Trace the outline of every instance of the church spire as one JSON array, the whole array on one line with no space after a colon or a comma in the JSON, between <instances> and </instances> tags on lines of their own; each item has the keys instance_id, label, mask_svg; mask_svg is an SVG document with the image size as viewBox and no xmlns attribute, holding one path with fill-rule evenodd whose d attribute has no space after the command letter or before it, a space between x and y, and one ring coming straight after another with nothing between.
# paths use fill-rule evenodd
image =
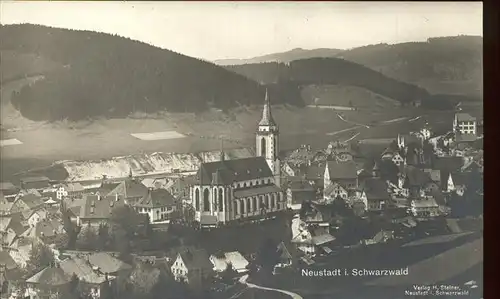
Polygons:
<instances>
[{"instance_id":1,"label":"church spire","mask_svg":"<svg viewBox=\"0 0 500 299\"><path fill-rule=\"evenodd\" d=\"M270 102L267 87L266 89L265 100L263 112L261 121L259 122L259 126L274 126L276 125L272 116Z\"/></svg>"}]
</instances>

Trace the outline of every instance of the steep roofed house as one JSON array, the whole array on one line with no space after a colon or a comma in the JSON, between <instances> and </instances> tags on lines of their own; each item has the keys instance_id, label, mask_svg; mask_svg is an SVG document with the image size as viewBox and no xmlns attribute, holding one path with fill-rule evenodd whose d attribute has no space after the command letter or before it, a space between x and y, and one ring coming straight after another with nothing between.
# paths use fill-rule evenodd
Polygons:
<instances>
[{"instance_id":1,"label":"steep roofed house","mask_svg":"<svg viewBox=\"0 0 500 299\"><path fill-rule=\"evenodd\" d=\"M280 268L284 268L293 266L298 260L299 256L299 254L294 246L290 242L286 242L289 244L287 245L283 240L277 247L277 252L279 255L279 260L276 266L276 267Z\"/></svg>"},{"instance_id":2,"label":"steep roofed house","mask_svg":"<svg viewBox=\"0 0 500 299\"><path fill-rule=\"evenodd\" d=\"M388 186L386 182L380 179L376 178L365 180L362 186L360 186L360 197L361 201L365 204L365 209L369 211L377 211L382 210L384 206L388 204L391 198L388 191Z\"/></svg>"},{"instance_id":3,"label":"steep roofed house","mask_svg":"<svg viewBox=\"0 0 500 299\"><path fill-rule=\"evenodd\" d=\"M313 185L316 189L320 189L324 188L324 180L325 164L319 164L317 165L312 165L308 167L305 170L305 179Z\"/></svg>"},{"instance_id":4,"label":"steep roofed house","mask_svg":"<svg viewBox=\"0 0 500 299\"><path fill-rule=\"evenodd\" d=\"M13 200L19 192L21 190L15 186L10 182L0 182L0 194L4 194L2 195L8 200Z\"/></svg>"},{"instance_id":5,"label":"steep roofed house","mask_svg":"<svg viewBox=\"0 0 500 299\"><path fill-rule=\"evenodd\" d=\"M84 187L79 183L67 183L65 184L61 184L57 186L56 193L56 198L60 201L67 197L72 198L77 198L82 197L85 191Z\"/></svg>"},{"instance_id":6,"label":"steep roofed house","mask_svg":"<svg viewBox=\"0 0 500 299\"><path fill-rule=\"evenodd\" d=\"M302 203L308 201L312 201L316 199L316 191L314 187L307 181L292 181L287 188L287 207L293 210L300 210Z\"/></svg>"},{"instance_id":7,"label":"steep roofed house","mask_svg":"<svg viewBox=\"0 0 500 299\"><path fill-rule=\"evenodd\" d=\"M20 185L21 189L25 190L30 189L34 189L38 191L40 191L51 188L50 180L48 177L42 176L38 176L40 177L29 177L21 178L20 181Z\"/></svg>"},{"instance_id":8,"label":"steep roofed house","mask_svg":"<svg viewBox=\"0 0 500 299\"><path fill-rule=\"evenodd\" d=\"M132 266L114 257L108 253L104 252L96 252L89 255L87 259L91 266L95 269L100 273L106 273L111 276L116 277L120 276L124 276L132 270Z\"/></svg>"},{"instance_id":9,"label":"steep roofed house","mask_svg":"<svg viewBox=\"0 0 500 299\"><path fill-rule=\"evenodd\" d=\"M138 180L134 179L131 175L127 179L118 183L115 188L108 193L107 194L101 193L100 194L105 197L110 196L117 196L121 199L125 200L125 202L134 202L143 199L148 193L149 189L145 186Z\"/></svg>"},{"instance_id":10,"label":"steep roofed house","mask_svg":"<svg viewBox=\"0 0 500 299\"><path fill-rule=\"evenodd\" d=\"M89 261L83 258L77 257L72 257L65 260L61 261L59 266L62 271L68 276L76 275L79 279L79 283L83 284L86 289L90 289L91 296L96 296L93 298L100 298L101 291L106 284L111 284L115 277L110 276L100 271L92 266Z\"/></svg>"},{"instance_id":11,"label":"steep roofed house","mask_svg":"<svg viewBox=\"0 0 500 299\"><path fill-rule=\"evenodd\" d=\"M477 119L469 114L467 113L456 113L454 118L453 125L453 132L462 134L477 135Z\"/></svg>"},{"instance_id":12,"label":"steep roofed house","mask_svg":"<svg viewBox=\"0 0 500 299\"><path fill-rule=\"evenodd\" d=\"M404 169L403 182L403 188L408 190L408 196L411 198L420 198L424 191L426 185L430 180L429 175L424 172L420 169L412 166L408 166Z\"/></svg>"},{"instance_id":13,"label":"steep roofed house","mask_svg":"<svg viewBox=\"0 0 500 299\"><path fill-rule=\"evenodd\" d=\"M176 210L177 207L175 198L167 190L161 189L155 189L157 190L150 189L146 195L142 198L138 200L128 203L139 213L148 215L150 222L156 222L165 220L169 219L169 215Z\"/></svg>"},{"instance_id":14,"label":"steep roofed house","mask_svg":"<svg viewBox=\"0 0 500 299\"><path fill-rule=\"evenodd\" d=\"M247 272L247 268L246 268L249 264L248 260L240 253L237 251L232 252L226 252L221 255L211 255L209 259L213 266L213 270L220 273L226 270L230 264L233 268L233 269L239 273Z\"/></svg>"},{"instance_id":15,"label":"steep roofed house","mask_svg":"<svg viewBox=\"0 0 500 299\"><path fill-rule=\"evenodd\" d=\"M448 157L440 157L435 160L434 164L433 169L438 170L442 173L440 174L441 180L441 186L443 190L447 190L447 180L450 173L460 172L464 164L463 157L454 157L450 156Z\"/></svg>"},{"instance_id":16,"label":"steep roofed house","mask_svg":"<svg viewBox=\"0 0 500 299\"><path fill-rule=\"evenodd\" d=\"M411 205L411 209L410 207L412 214L416 217L434 217L439 215L439 206L436 201L433 197L429 197L431 198L423 199L418 199L412 200Z\"/></svg>"},{"instance_id":17,"label":"steep roofed house","mask_svg":"<svg viewBox=\"0 0 500 299\"><path fill-rule=\"evenodd\" d=\"M321 253L331 253L332 251L329 245L336 239L326 229L322 227L308 228L304 226L300 231L301 232L297 234L292 238L291 243L298 247L297 249L307 255L312 256ZM294 225L292 222L292 226Z\"/></svg>"},{"instance_id":18,"label":"steep roofed house","mask_svg":"<svg viewBox=\"0 0 500 299\"><path fill-rule=\"evenodd\" d=\"M47 267L42 270L29 278L26 281L28 289L27 288L27 293L31 299L46 298L50 298L51 295L58 294L65 294L69 289L71 280L71 276L65 273L60 267L56 266L50 266L52 267Z\"/></svg>"},{"instance_id":19,"label":"steep roofed house","mask_svg":"<svg viewBox=\"0 0 500 299\"><path fill-rule=\"evenodd\" d=\"M446 191L449 192L454 192L458 194L459 196L463 196L467 187L467 180L468 176L463 173L452 173L448 175L447 183L447 187Z\"/></svg>"},{"instance_id":20,"label":"steep roofed house","mask_svg":"<svg viewBox=\"0 0 500 299\"><path fill-rule=\"evenodd\" d=\"M21 214L26 213L29 211L33 211L41 208L45 205L44 204L43 198L34 194L29 193L24 195L20 194L19 196L14 202L11 208L11 214Z\"/></svg>"},{"instance_id":21,"label":"steep roofed house","mask_svg":"<svg viewBox=\"0 0 500 299\"><path fill-rule=\"evenodd\" d=\"M117 208L125 205L124 201L120 199L116 193L115 196L111 196L103 197L100 195L86 195L83 203L80 209L80 213L77 219L77 225L82 226L87 226L97 228L102 224L107 224L111 218L113 210Z\"/></svg>"},{"instance_id":22,"label":"steep roofed house","mask_svg":"<svg viewBox=\"0 0 500 299\"><path fill-rule=\"evenodd\" d=\"M338 198L340 198L346 202L348 201L349 192L337 182L332 183L334 184L329 184L323 191L323 202L327 203L331 203Z\"/></svg>"},{"instance_id":23,"label":"steep roofed house","mask_svg":"<svg viewBox=\"0 0 500 299\"><path fill-rule=\"evenodd\" d=\"M402 150L412 145L415 146L419 146L422 144L422 140L420 139L416 136L412 134L398 134L397 139L397 143L400 149Z\"/></svg>"},{"instance_id":24,"label":"steep roofed house","mask_svg":"<svg viewBox=\"0 0 500 299\"><path fill-rule=\"evenodd\" d=\"M183 280L190 284L199 285L205 279L209 277L213 274L213 267L210 261L209 256L205 250L201 249L187 248L183 248L178 252L176 257L171 267L172 274L173 274L175 279L179 281Z\"/></svg>"},{"instance_id":25,"label":"steep roofed house","mask_svg":"<svg viewBox=\"0 0 500 299\"><path fill-rule=\"evenodd\" d=\"M17 265L7 251L0 251L0 295L3 298L16 298L17 294L20 290L19 286L22 285L24 273L22 271Z\"/></svg>"},{"instance_id":26,"label":"steep roofed house","mask_svg":"<svg viewBox=\"0 0 500 299\"><path fill-rule=\"evenodd\" d=\"M34 227L36 224L45 219L49 216L49 213L47 209L43 208L38 208L40 209L32 210L27 210L22 213L24 219L26 220L29 227Z\"/></svg>"},{"instance_id":27,"label":"steep roofed house","mask_svg":"<svg viewBox=\"0 0 500 299\"><path fill-rule=\"evenodd\" d=\"M23 233L22 237L30 239L35 242L41 242L49 245L54 243L57 237L61 235L66 233L64 229L63 223L58 219L46 219L39 222L34 226L29 228Z\"/></svg>"},{"instance_id":28,"label":"steep roofed house","mask_svg":"<svg viewBox=\"0 0 500 299\"><path fill-rule=\"evenodd\" d=\"M336 182L344 188L348 190L357 188L358 180L356 165L353 161L341 162L330 161L326 163L324 175L324 186L325 188L329 185Z\"/></svg>"}]
</instances>

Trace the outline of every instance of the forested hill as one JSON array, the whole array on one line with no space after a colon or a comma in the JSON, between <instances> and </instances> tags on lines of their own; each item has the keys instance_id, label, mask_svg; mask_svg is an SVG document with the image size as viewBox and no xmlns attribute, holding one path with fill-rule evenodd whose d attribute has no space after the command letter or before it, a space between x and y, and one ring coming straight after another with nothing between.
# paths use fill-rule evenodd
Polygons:
<instances>
[{"instance_id":1,"label":"forested hill","mask_svg":"<svg viewBox=\"0 0 500 299\"><path fill-rule=\"evenodd\" d=\"M227 69L259 82L270 83L293 82L299 85L322 85L337 84L361 87L381 95L394 99L403 103L407 103L413 100L426 98L429 94L425 89L387 77L380 73L358 64L338 58L312 58L310 59L297 60L289 63L269 63L226 66Z\"/></svg>"},{"instance_id":2,"label":"forested hill","mask_svg":"<svg viewBox=\"0 0 500 299\"><path fill-rule=\"evenodd\" d=\"M0 26L0 53L10 53L2 57L30 55L60 64L61 68L51 68L51 72L44 73L45 79L25 87L13 96L13 104L25 117L35 120L54 120L63 119L76 120L91 117L103 116L108 117L124 117L135 111L150 112L165 109L174 112L196 112L212 107L226 109L239 105L263 103L265 88L252 80L210 63L140 42L117 36L95 32L68 30L28 24L22 25L4 25ZM274 89L270 92L274 102L281 102L284 97L274 93ZM9 64L9 70L1 69L5 76L6 71L16 73L15 64ZM293 101L298 99L287 97L287 101Z\"/></svg>"}]
</instances>

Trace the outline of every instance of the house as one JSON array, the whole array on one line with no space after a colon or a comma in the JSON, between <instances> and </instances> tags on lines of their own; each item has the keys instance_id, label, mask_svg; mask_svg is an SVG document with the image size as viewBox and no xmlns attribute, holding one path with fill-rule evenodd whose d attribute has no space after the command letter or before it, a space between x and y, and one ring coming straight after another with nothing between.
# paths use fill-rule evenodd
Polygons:
<instances>
[{"instance_id":1,"label":"house","mask_svg":"<svg viewBox=\"0 0 500 299\"><path fill-rule=\"evenodd\" d=\"M169 219L169 215L176 210L177 204L175 198L167 190L163 189L149 189L147 194L143 198L128 203L139 213L148 215L151 223Z\"/></svg>"},{"instance_id":2,"label":"house","mask_svg":"<svg viewBox=\"0 0 500 299\"><path fill-rule=\"evenodd\" d=\"M206 251L202 249L188 248L183 248L178 252L176 257L171 267L171 271L175 279L179 281L184 281L189 284L193 284L198 285L205 279L211 276L213 272L213 266L210 262L209 257Z\"/></svg>"},{"instance_id":3,"label":"house","mask_svg":"<svg viewBox=\"0 0 500 299\"><path fill-rule=\"evenodd\" d=\"M29 226L34 228L36 224L45 219L46 219L49 213L48 213L47 209L43 208L39 208L41 209L33 210L27 210L22 213L24 219L26 219Z\"/></svg>"},{"instance_id":4,"label":"house","mask_svg":"<svg viewBox=\"0 0 500 299\"><path fill-rule=\"evenodd\" d=\"M83 285L87 289L89 289L91 296L95 296L95 298L99 298L102 290L106 284L111 285L114 278L109 276L105 273L100 272L98 268L94 268L86 259L79 257L71 257L60 262L59 266L62 271L68 276L76 275L79 279L79 283Z\"/></svg>"},{"instance_id":5,"label":"house","mask_svg":"<svg viewBox=\"0 0 500 299\"><path fill-rule=\"evenodd\" d=\"M337 140L338 141L332 142L330 142L327 148L327 153L336 161L340 162L344 162L353 160L354 153L352 148L351 147L348 143L341 142Z\"/></svg>"},{"instance_id":6,"label":"house","mask_svg":"<svg viewBox=\"0 0 500 299\"><path fill-rule=\"evenodd\" d=\"M477 135L477 122L476 118L466 113L456 113L453 122L453 132L463 134Z\"/></svg>"},{"instance_id":7,"label":"house","mask_svg":"<svg viewBox=\"0 0 500 299\"><path fill-rule=\"evenodd\" d=\"M341 185L344 189L353 189L357 188L358 180L356 165L354 161L340 162L334 161L330 161L325 164L324 181L324 188L333 183L337 183Z\"/></svg>"},{"instance_id":8,"label":"house","mask_svg":"<svg viewBox=\"0 0 500 299\"><path fill-rule=\"evenodd\" d=\"M18 193L20 190L10 182L0 182L0 194L4 194L3 195L7 200L15 198Z\"/></svg>"},{"instance_id":9,"label":"house","mask_svg":"<svg viewBox=\"0 0 500 299\"><path fill-rule=\"evenodd\" d=\"M67 197L74 198L80 197L84 195L85 190L83 186L79 183L68 183L66 184L61 184L57 186L56 193L56 198L60 201Z\"/></svg>"},{"instance_id":10,"label":"house","mask_svg":"<svg viewBox=\"0 0 500 299\"><path fill-rule=\"evenodd\" d=\"M303 202L312 201L316 199L316 190L308 181L302 180L300 181L295 181L291 182L287 188L287 208L294 210L300 210L301 206Z\"/></svg>"},{"instance_id":11,"label":"house","mask_svg":"<svg viewBox=\"0 0 500 299\"><path fill-rule=\"evenodd\" d=\"M107 193L100 192L101 195L105 197L110 196L117 196L122 199L126 202L134 202L140 200L145 197L149 193L149 189L145 186L138 180L132 177L130 173L128 178L116 184L112 190Z\"/></svg>"},{"instance_id":12,"label":"house","mask_svg":"<svg viewBox=\"0 0 500 299\"><path fill-rule=\"evenodd\" d=\"M391 159L392 160L394 164L398 166L403 165L405 160L404 159L401 155L401 154L397 152L397 153L394 154Z\"/></svg>"},{"instance_id":13,"label":"house","mask_svg":"<svg viewBox=\"0 0 500 299\"><path fill-rule=\"evenodd\" d=\"M376 244L385 243L389 240L395 239L394 238L394 231L387 230L381 229L383 230L378 231L374 236L366 239L364 239L364 244L367 245L371 245Z\"/></svg>"},{"instance_id":14,"label":"house","mask_svg":"<svg viewBox=\"0 0 500 299\"><path fill-rule=\"evenodd\" d=\"M401 187L407 190L407 193L410 198L418 198L422 195L423 189L430 180L429 176L419 168L412 166L408 166L404 168L403 176L399 178L404 182Z\"/></svg>"},{"instance_id":15,"label":"house","mask_svg":"<svg viewBox=\"0 0 500 299\"><path fill-rule=\"evenodd\" d=\"M347 202L349 193L346 189L342 187L339 183L335 182L336 183L330 184L323 190L323 201L326 203L330 203L332 202L338 198L340 198Z\"/></svg>"},{"instance_id":16,"label":"house","mask_svg":"<svg viewBox=\"0 0 500 299\"><path fill-rule=\"evenodd\" d=\"M311 185L317 189L325 187L324 186L324 174L325 170L324 165L326 164L319 164L317 165L312 165L308 167L305 171L305 178Z\"/></svg>"},{"instance_id":17,"label":"house","mask_svg":"<svg viewBox=\"0 0 500 299\"><path fill-rule=\"evenodd\" d=\"M31 250L33 246L33 243L31 239L22 237L18 236L20 237L15 238L7 249L10 255L16 263L20 268L25 268L30 258Z\"/></svg>"},{"instance_id":18,"label":"house","mask_svg":"<svg viewBox=\"0 0 500 299\"><path fill-rule=\"evenodd\" d=\"M64 226L60 219L46 219L37 223L32 227L28 228L23 234L22 237L31 239L36 242L38 241L42 242L46 244L52 244L58 235L65 234Z\"/></svg>"},{"instance_id":19,"label":"house","mask_svg":"<svg viewBox=\"0 0 500 299\"><path fill-rule=\"evenodd\" d=\"M0 251L0 296L3 298L15 298L19 286L22 285L23 272L19 268L7 251Z\"/></svg>"},{"instance_id":20,"label":"house","mask_svg":"<svg viewBox=\"0 0 500 299\"><path fill-rule=\"evenodd\" d=\"M286 245L283 241L278 245L277 250L278 255L279 253L279 259L277 265L276 263L276 267L281 268L291 267L292 266L297 262L298 254L292 244Z\"/></svg>"},{"instance_id":21,"label":"house","mask_svg":"<svg viewBox=\"0 0 500 299\"><path fill-rule=\"evenodd\" d=\"M410 145L417 146L421 145L422 141L421 139L420 139L416 136L412 134L398 134L397 139L397 143L400 150L404 150L404 149L409 147Z\"/></svg>"},{"instance_id":22,"label":"house","mask_svg":"<svg viewBox=\"0 0 500 299\"><path fill-rule=\"evenodd\" d=\"M71 280L71 276L64 272L60 267L56 266L51 266L45 268L31 277L26 280L27 286L27 291L26 293L30 299L49 298L51 294L62 294L66 293L69 289Z\"/></svg>"},{"instance_id":23,"label":"house","mask_svg":"<svg viewBox=\"0 0 500 299\"><path fill-rule=\"evenodd\" d=\"M89 255L87 258L88 261L93 268L98 270L101 273L106 273L111 276L116 277L120 276L124 276L132 270L132 266L114 257L108 253L104 252L97 252Z\"/></svg>"},{"instance_id":24,"label":"house","mask_svg":"<svg viewBox=\"0 0 500 299\"><path fill-rule=\"evenodd\" d=\"M365 205L365 209L368 211L377 211L382 210L385 205L387 205L391 198L388 191L388 186L386 182L380 179L375 178L365 180L363 185L360 187L359 198Z\"/></svg>"},{"instance_id":25,"label":"house","mask_svg":"<svg viewBox=\"0 0 500 299\"><path fill-rule=\"evenodd\" d=\"M41 196L29 193L25 194L24 193L20 193L18 197L14 202L11 208L10 214L20 214L25 213L29 211L33 211L39 209L44 206L44 202Z\"/></svg>"},{"instance_id":26,"label":"house","mask_svg":"<svg viewBox=\"0 0 500 299\"><path fill-rule=\"evenodd\" d=\"M112 211L118 207L121 207L125 205L124 201L119 198L118 194L115 194L115 196L110 196L104 197L99 194L97 195L87 195L84 197L84 201L80 209L80 213L77 217L77 226L88 226L92 227L97 228L102 224L108 223L112 215Z\"/></svg>"},{"instance_id":27,"label":"house","mask_svg":"<svg viewBox=\"0 0 500 299\"><path fill-rule=\"evenodd\" d=\"M453 174L449 174L447 182L447 192L456 192L459 196L463 196L467 187L467 176L462 173L451 173Z\"/></svg>"},{"instance_id":28,"label":"house","mask_svg":"<svg viewBox=\"0 0 500 299\"><path fill-rule=\"evenodd\" d=\"M324 228L318 227L312 229L308 228L308 225L298 217L295 217L292 221L292 238L291 243L295 245L299 251L303 252L304 254L312 256L322 252L330 253L331 249L327 246L336 239L330 234Z\"/></svg>"},{"instance_id":29,"label":"house","mask_svg":"<svg viewBox=\"0 0 500 299\"><path fill-rule=\"evenodd\" d=\"M420 199L412 200L410 207L410 210L412 214L416 217L434 217L439 215L439 206L434 198L428 198L426 199Z\"/></svg>"},{"instance_id":30,"label":"house","mask_svg":"<svg viewBox=\"0 0 500 299\"><path fill-rule=\"evenodd\" d=\"M296 167L292 167L288 161L285 161L282 166L282 173L287 176L292 176L292 177L297 175L299 171L298 170Z\"/></svg>"},{"instance_id":31,"label":"house","mask_svg":"<svg viewBox=\"0 0 500 299\"><path fill-rule=\"evenodd\" d=\"M222 256L212 255L209 257L210 261L213 265L213 270L220 273L226 270L230 264L236 272L241 273L247 272L247 268L246 268L249 264L248 260L240 253L236 251L232 252L225 252Z\"/></svg>"}]
</instances>

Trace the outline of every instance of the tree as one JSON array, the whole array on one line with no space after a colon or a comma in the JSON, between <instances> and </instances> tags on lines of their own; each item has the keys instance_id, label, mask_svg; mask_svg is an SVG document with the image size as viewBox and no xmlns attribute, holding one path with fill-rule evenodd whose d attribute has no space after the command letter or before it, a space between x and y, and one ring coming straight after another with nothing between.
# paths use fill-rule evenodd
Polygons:
<instances>
[{"instance_id":1,"label":"tree","mask_svg":"<svg viewBox=\"0 0 500 299\"><path fill-rule=\"evenodd\" d=\"M94 229L89 226L81 231L79 239L79 246L81 249L88 250L95 250L97 247L97 235Z\"/></svg>"},{"instance_id":2,"label":"tree","mask_svg":"<svg viewBox=\"0 0 500 299\"><path fill-rule=\"evenodd\" d=\"M151 298L153 289L157 286L160 281L160 270L147 265L142 263L138 263L132 272L130 276L130 282L132 286L133 295L139 298Z\"/></svg>"},{"instance_id":3,"label":"tree","mask_svg":"<svg viewBox=\"0 0 500 299\"><path fill-rule=\"evenodd\" d=\"M273 240L269 238L267 238L260 247L257 253L256 259L256 263L261 266L261 269L265 272L270 273L274 270L274 266L279 262L279 256L277 250L277 246Z\"/></svg>"},{"instance_id":4,"label":"tree","mask_svg":"<svg viewBox=\"0 0 500 299\"><path fill-rule=\"evenodd\" d=\"M223 281L229 284L233 282L234 282L234 278L236 277L238 273L237 272L232 264L233 263L228 263L226 269L221 273L221 277Z\"/></svg>"},{"instance_id":5,"label":"tree","mask_svg":"<svg viewBox=\"0 0 500 299\"><path fill-rule=\"evenodd\" d=\"M69 245L70 239L67 233L65 232L60 234L59 234L54 237L53 243L57 249L67 249Z\"/></svg>"},{"instance_id":6,"label":"tree","mask_svg":"<svg viewBox=\"0 0 500 299\"><path fill-rule=\"evenodd\" d=\"M101 250L105 250L108 246L109 240L110 242L109 230L108 226L105 224L101 224L99 227L97 235L97 249Z\"/></svg>"},{"instance_id":7,"label":"tree","mask_svg":"<svg viewBox=\"0 0 500 299\"><path fill-rule=\"evenodd\" d=\"M50 266L54 264L55 258L54 260L54 255L51 249L45 245L41 243L36 243L38 244L34 244L30 252L30 257L28 263L27 262L29 274L33 275L37 273L45 268Z\"/></svg>"}]
</instances>

